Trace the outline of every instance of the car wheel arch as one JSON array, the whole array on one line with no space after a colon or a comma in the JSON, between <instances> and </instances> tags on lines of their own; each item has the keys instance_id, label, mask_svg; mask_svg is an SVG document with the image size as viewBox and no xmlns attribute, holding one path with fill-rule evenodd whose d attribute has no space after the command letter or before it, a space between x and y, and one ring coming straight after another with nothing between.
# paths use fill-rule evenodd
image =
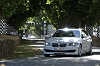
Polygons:
<instances>
[{"instance_id":1,"label":"car wheel arch","mask_svg":"<svg viewBox=\"0 0 100 66\"><path fill-rule=\"evenodd\" d=\"M81 47L81 49L83 49L82 44L83 43L80 43Z\"/></svg>"},{"instance_id":2,"label":"car wheel arch","mask_svg":"<svg viewBox=\"0 0 100 66\"><path fill-rule=\"evenodd\" d=\"M79 44L78 51L78 56L81 56L82 54L82 44ZM81 51L80 52L80 50L81 50Z\"/></svg>"}]
</instances>

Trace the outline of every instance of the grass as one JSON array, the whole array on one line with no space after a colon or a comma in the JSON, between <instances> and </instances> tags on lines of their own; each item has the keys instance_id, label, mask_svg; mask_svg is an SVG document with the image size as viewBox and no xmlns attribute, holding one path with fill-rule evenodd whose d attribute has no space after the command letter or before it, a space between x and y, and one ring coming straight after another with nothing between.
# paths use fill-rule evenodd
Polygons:
<instances>
[{"instance_id":1,"label":"grass","mask_svg":"<svg viewBox=\"0 0 100 66\"><path fill-rule=\"evenodd\" d=\"M14 57L11 57L3 59L1 60L10 59L19 59L17 58L21 59L20 58L32 57L42 54L42 51L37 48L32 46L33 44L33 43L26 41L21 41L21 42L16 51Z\"/></svg>"},{"instance_id":2,"label":"grass","mask_svg":"<svg viewBox=\"0 0 100 66\"><path fill-rule=\"evenodd\" d=\"M20 46L18 48L16 52L15 53L15 57L18 58L31 57L41 54L42 54L42 51L37 48L36 48L30 45L33 45L33 43L24 41L22 41Z\"/></svg>"}]
</instances>

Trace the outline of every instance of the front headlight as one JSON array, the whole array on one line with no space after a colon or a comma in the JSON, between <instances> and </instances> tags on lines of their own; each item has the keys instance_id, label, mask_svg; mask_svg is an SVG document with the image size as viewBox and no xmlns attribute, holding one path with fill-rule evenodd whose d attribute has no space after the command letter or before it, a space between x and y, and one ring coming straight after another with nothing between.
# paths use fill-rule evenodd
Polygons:
<instances>
[{"instance_id":1,"label":"front headlight","mask_svg":"<svg viewBox=\"0 0 100 66\"><path fill-rule=\"evenodd\" d=\"M49 45L51 44L46 42L45 45L47 46L51 46Z\"/></svg>"},{"instance_id":2,"label":"front headlight","mask_svg":"<svg viewBox=\"0 0 100 66\"><path fill-rule=\"evenodd\" d=\"M69 43L69 46L75 46L79 45L79 43Z\"/></svg>"}]
</instances>

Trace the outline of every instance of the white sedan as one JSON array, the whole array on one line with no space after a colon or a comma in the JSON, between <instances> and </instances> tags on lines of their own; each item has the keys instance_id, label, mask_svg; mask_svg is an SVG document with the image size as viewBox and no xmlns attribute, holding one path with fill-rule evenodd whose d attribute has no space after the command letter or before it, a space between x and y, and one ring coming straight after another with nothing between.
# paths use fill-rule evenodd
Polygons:
<instances>
[{"instance_id":1,"label":"white sedan","mask_svg":"<svg viewBox=\"0 0 100 66\"><path fill-rule=\"evenodd\" d=\"M76 55L81 56L83 53L92 54L92 39L90 35L85 31L81 29L69 29L65 28L63 29L59 29L55 32L53 36L46 40L44 44L43 53L45 57L49 57L51 55Z\"/></svg>"}]
</instances>

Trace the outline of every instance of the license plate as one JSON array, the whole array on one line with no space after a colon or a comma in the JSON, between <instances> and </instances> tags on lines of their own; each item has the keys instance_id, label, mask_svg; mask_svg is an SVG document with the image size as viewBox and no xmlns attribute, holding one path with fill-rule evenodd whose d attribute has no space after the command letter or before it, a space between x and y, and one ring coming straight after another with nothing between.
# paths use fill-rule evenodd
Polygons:
<instances>
[{"instance_id":1,"label":"license plate","mask_svg":"<svg viewBox=\"0 0 100 66\"><path fill-rule=\"evenodd\" d=\"M57 47L59 48L54 48L54 50L64 50L64 48L63 48Z\"/></svg>"}]
</instances>

